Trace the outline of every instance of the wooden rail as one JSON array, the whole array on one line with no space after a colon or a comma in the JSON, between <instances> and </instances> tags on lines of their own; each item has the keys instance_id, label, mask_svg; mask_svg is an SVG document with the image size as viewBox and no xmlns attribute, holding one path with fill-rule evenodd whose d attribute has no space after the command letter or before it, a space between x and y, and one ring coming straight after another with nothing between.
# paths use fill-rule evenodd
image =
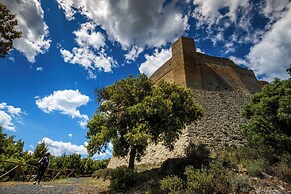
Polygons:
<instances>
[{"instance_id":1,"label":"wooden rail","mask_svg":"<svg viewBox=\"0 0 291 194\"><path fill-rule=\"evenodd\" d=\"M22 167L23 166L27 166L33 168L38 169L38 167L33 165L22 163L10 161L0 160L0 163L9 163L17 165L15 166L11 169L0 176L0 179L15 170L20 169L24 178L27 182L33 181L35 178L36 177L31 175L33 174L30 174L28 178L27 174L26 176L24 171ZM73 169L53 169L49 168L45 171L53 171L50 178L51 178L51 181L53 181L63 172L65 172L65 178L68 178L71 174L75 172L75 170ZM70 172L68 176L67 174L68 170ZM54 176L55 172L57 172L57 175Z\"/></svg>"}]
</instances>

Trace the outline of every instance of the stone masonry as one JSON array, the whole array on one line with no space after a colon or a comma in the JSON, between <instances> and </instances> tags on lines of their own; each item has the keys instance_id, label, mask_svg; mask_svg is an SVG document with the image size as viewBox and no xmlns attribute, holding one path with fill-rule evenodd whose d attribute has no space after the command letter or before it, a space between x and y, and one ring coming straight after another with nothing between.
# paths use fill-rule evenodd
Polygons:
<instances>
[{"instance_id":1,"label":"stone masonry","mask_svg":"<svg viewBox=\"0 0 291 194\"><path fill-rule=\"evenodd\" d=\"M204 110L204 116L201 120L186 127L178 141L176 142L174 151L169 152L160 142L156 145L150 145L147 150L145 156L142 157L140 162L136 161L136 165L142 164L157 165L169 158L180 157L184 156L184 150L190 142L198 144L207 144L210 150L220 149L228 145L242 145L245 141L242 135L239 126L246 121L240 114L243 105L248 101L250 94L259 91L264 83L257 80L253 71L242 68L234 64L231 60L227 59L210 56L196 52L194 40L189 38L181 37L172 46L172 57L150 77L155 82L162 80L184 86L192 90L195 102L201 105ZM124 158L120 158L112 157L108 166L110 168L128 164L128 157Z\"/></svg>"}]
</instances>

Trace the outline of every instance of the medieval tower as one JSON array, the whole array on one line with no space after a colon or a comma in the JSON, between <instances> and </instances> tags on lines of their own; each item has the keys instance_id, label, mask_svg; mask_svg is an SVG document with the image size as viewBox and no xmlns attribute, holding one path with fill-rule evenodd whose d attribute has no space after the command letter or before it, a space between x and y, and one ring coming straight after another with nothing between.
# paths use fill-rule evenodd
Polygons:
<instances>
[{"instance_id":1,"label":"medieval tower","mask_svg":"<svg viewBox=\"0 0 291 194\"><path fill-rule=\"evenodd\" d=\"M150 79L156 82L163 80L170 83L175 83L191 89L193 92L195 102L201 105L204 110L204 117L195 124L193 123L185 128L179 140L176 142L174 151L169 152L162 144L154 145L150 145L147 150L146 155L142 157L140 162L136 162L136 164L159 164L169 158L184 156L184 150L190 142L198 144L205 144L211 149L220 149L228 145L242 145L245 141L241 133L240 126L245 120L240 114L242 107L248 100L251 94L259 91L265 83L257 80L253 71L238 66L232 61L228 59L211 56L196 52L195 41L190 38L180 37L172 46L172 57L155 72L153 74ZM114 168L118 166L127 164L128 158L117 158L113 157L110 161L108 168Z\"/></svg>"}]
</instances>

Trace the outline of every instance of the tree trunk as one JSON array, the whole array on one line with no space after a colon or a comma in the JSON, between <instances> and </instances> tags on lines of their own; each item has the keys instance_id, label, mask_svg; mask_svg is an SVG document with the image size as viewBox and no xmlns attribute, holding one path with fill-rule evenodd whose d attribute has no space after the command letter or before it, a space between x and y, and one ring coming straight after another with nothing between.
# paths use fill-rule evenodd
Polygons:
<instances>
[{"instance_id":1,"label":"tree trunk","mask_svg":"<svg viewBox=\"0 0 291 194\"><path fill-rule=\"evenodd\" d=\"M128 165L129 168L134 169L134 164L136 153L136 147L135 146L131 146L130 154L129 163L129 167Z\"/></svg>"}]
</instances>

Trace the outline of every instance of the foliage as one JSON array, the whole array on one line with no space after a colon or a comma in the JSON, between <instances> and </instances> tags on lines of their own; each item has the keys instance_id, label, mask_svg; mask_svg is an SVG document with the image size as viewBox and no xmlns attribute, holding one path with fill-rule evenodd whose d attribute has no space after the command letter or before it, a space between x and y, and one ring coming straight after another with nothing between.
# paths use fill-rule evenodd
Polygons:
<instances>
[{"instance_id":1,"label":"foliage","mask_svg":"<svg viewBox=\"0 0 291 194\"><path fill-rule=\"evenodd\" d=\"M128 189L135 185L136 179L136 174L134 170L125 166L120 166L122 167L118 167L115 169L111 170L110 175L110 188L111 188L117 191L122 192L128 191Z\"/></svg>"},{"instance_id":2,"label":"foliage","mask_svg":"<svg viewBox=\"0 0 291 194\"><path fill-rule=\"evenodd\" d=\"M199 193L204 194L209 193L213 193L214 189L213 185L214 179L214 175L207 169L203 167L200 169L194 169L193 166L188 166L187 168L186 166L185 172L184 172L187 178L186 184L187 188L187 193Z\"/></svg>"},{"instance_id":3,"label":"foliage","mask_svg":"<svg viewBox=\"0 0 291 194\"><path fill-rule=\"evenodd\" d=\"M178 193L182 191L183 189L183 181L180 177L176 176L175 176L171 175L173 176L168 176L164 178L161 180L160 181L160 186L161 190L166 192L169 193Z\"/></svg>"},{"instance_id":4,"label":"foliage","mask_svg":"<svg viewBox=\"0 0 291 194\"><path fill-rule=\"evenodd\" d=\"M218 193L230 193L230 182L231 176L229 168L228 164L227 166L224 159L225 158L224 156L220 156L220 158L218 158L212 161L209 166L209 172L211 175L212 173L214 177L213 188L215 188L215 192Z\"/></svg>"},{"instance_id":5,"label":"foliage","mask_svg":"<svg viewBox=\"0 0 291 194\"><path fill-rule=\"evenodd\" d=\"M291 154L289 153L283 153L279 158L279 162L278 162L274 165L271 167L274 174L280 178L288 182L289 183L291 183Z\"/></svg>"},{"instance_id":6,"label":"foliage","mask_svg":"<svg viewBox=\"0 0 291 194\"><path fill-rule=\"evenodd\" d=\"M45 154L46 152L47 154L48 150L47 146L44 141L40 142L35 148L34 153L33 151L33 156L37 159L38 159L42 158Z\"/></svg>"},{"instance_id":7,"label":"foliage","mask_svg":"<svg viewBox=\"0 0 291 194\"><path fill-rule=\"evenodd\" d=\"M174 175L183 176L183 172L188 163L187 162L185 158L170 158L163 162L160 168L160 173L163 175Z\"/></svg>"},{"instance_id":8,"label":"foliage","mask_svg":"<svg viewBox=\"0 0 291 194\"><path fill-rule=\"evenodd\" d=\"M89 141L87 148L90 155L100 152L111 141L113 145L113 155L122 157L130 154L129 167L134 169L134 158L139 159L144 153L148 143L162 141L167 148L173 149L174 142L178 139L185 125L197 120L202 116L202 108L195 104L190 90L176 85L160 81L157 85L153 85L152 81L144 75L140 75L135 78L130 76L117 82L110 86L105 87L97 91L97 97L100 105L97 111L88 125L89 130L87 134Z\"/></svg>"},{"instance_id":9,"label":"foliage","mask_svg":"<svg viewBox=\"0 0 291 194\"><path fill-rule=\"evenodd\" d=\"M110 177L111 169L107 168L103 168L105 169L99 169L93 172L92 176L93 178L97 178L106 179Z\"/></svg>"},{"instance_id":10,"label":"foliage","mask_svg":"<svg viewBox=\"0 0 291 194\"><path fill-rule=\"evenodd\" d=\"M233 176L231 180L232 190L237 193L248 193L249 189L250 189L250 185L247 177L243 175L236 175L234 176Z\"/></svg>"},{"instance_id":11,"label":"foliage","mask_svg":"<svg viewBox=\"0 0 291 194\"><path fill-rule=\"evenodd\" d=\"M252 144L269 145L276 149L280 151L291 151L291 86L291 77L287 80L280 81L279 79L276 79L271 83L263 87L262 91L254 94L251 98L250 103L245 106L242 113L249 120L247 124L243 125L243 131L249 139Z\"/></svg>"},{"instance_id":12,"label":"foliage","mask_svg":"<svg viewBox=\"0 0 291 194\"><path fill-rule=\"evenodd\" d=\"M8 135L2 132L2 128L0 125L0 160L10 161L17 162L23 162L23 156L27 157L25 156L28 152L23 152L23 148L24 144L25 143L20 140L17 141L13 138L15 138L15 136L6 136ZM15 164L9 163L2 163L1 161L0 166L0 173L1 175L16 166ZM5 181L6 181L10 179L14 179L16 176L17 171L14 171L5 176L0 180Z\"/></svg>"},{"instance_id":13,"label":"foliage","mask_svg":"<svg viewBox=\"0 0 291 194\"><path fill-rule=\"evenodd\" d=\"M208 166L210 161L210 152L208 148L203 144L195 145L194 143L190 143L185 149L185 155L187 156L180 158L170 158L163 162L160 169L161 174L166 175L177 175L183 178L183 174L185 167L190 165L194 167L195 168L200 168L203 166Z\"/></svg>"},{"instance_id":14,"label":"foliage","mask_svg":"<svg viewBox=\"0 0 291 194\"><path fill-rule=\"evenodd\" d=\"M4 58L9 52L12 49L13 45L13 40L14 40L21 37L21 32L14 29L17 24L17 20L15 19L15 15L10 12L10 11L4 4L0 3L0 58Z\"/></svg>"},{"instance_id":15,"label":"foliage","mask_svg":"<svg viewBox=\"0 0 291 194\"><path fill-rule=\"evenodd\" d=\"M191 142L185 149L187 164L192 166L195 168L201 168L202 164L204 166L208 166L210 161L210 151L206 146L205 144L201 144L197 145Z\"/></svg>"},{"instance_id":16,"label":"foliage","mask_svg":"<svg viewBox=\"0 0 291 194\"><path fill-rule=\"evenodd\" d=\"M263 160L258 160L260 159L256 160L250 161L245 164L247 170L250 175L254 177L262 177L262 172L264 168L264 164L265 165Z\"/></svg>"},{"instance_id":17,"label":"foliage","mask_svg":"<svg viewBox=\"0 0 291 194\"><path fill-rule=\"evenodd\" d=\"M82 159L82 174L87 175L91 175L95 172L99 170L106 169L107 165L108 167L109 159L99 160L95 160L91 158L85 158L87 159Z\"/></svg>"}]
</instances>

